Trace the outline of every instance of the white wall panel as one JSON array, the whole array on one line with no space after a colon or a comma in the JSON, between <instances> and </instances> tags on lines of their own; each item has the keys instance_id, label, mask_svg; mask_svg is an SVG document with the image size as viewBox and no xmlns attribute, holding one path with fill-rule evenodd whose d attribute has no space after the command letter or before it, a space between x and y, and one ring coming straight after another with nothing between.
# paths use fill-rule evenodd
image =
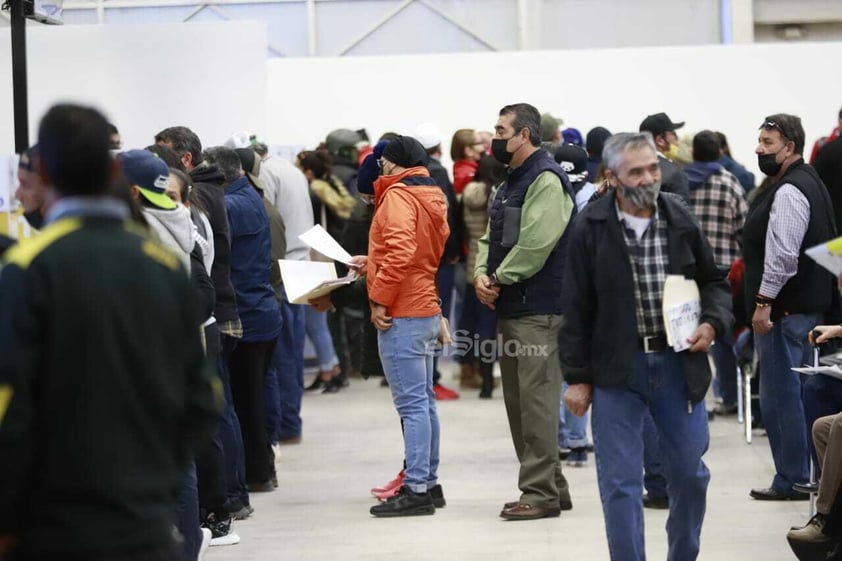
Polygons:
<instances>
[{"instance_id":1,"label":"white wall panel","mask_svg":"<svg viewBox=\"0 0 842 561\"><path fill-rule=\"evenodd\" d=\"M30 136L35 141L38 121L51 104L66 100L94 105L104 112L121 130L125 147L142 147L152 143L154 133L170 125L185 125L193 128L206 144L219 144L235 130L261 128L265 118L266 32L264 24L243 22L218 24L192 24L35 27L28 29ZM9 28L0 30L0 155L13 153L13 111Z\"/></svg>"},{"instance_id":2,"label":"white wall panel","mask_svg":"<svg viewBox=\"0 0 842 561\"><path fill-rule=\"evenodd\" d=\"M784 111L802 116L809 144L829 131L836 122L842 88L842 75L826 71L827 60L842 60L842 43L689 47L377 57L278 59L268 61L266 137L273 144L314 146L334 127L365 128L375 138L388 129L410 134L419 122L433 121L445 132L445 153L454 130L464 127L492 130L500 106L524 100L564 118L567 124L584 132L600 124L613 131L636 130L645 115L665 110L675 120L687 121L686 132L710 128L727 134L735 157L754 169L757 129L765 115ZM777 81L782 68L796 68L811 80L809 89L797 81Z\"/></svg>"}]
</instances>

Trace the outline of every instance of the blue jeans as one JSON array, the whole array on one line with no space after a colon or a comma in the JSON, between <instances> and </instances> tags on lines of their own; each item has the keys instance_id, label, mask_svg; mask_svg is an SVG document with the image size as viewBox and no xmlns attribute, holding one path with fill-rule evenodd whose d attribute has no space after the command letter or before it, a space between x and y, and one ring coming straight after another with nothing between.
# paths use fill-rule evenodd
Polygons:
<instances>
[{"instance_id":1,"label":"blue jeans","mask_svg":"<svg viewBox=\"0 0 842 561\"><path fill-rule=\"evenodd\" d=\"M588 414L587 412L581 417L576 416L567 409L562 398L560 402L559 421L559 431L558 436L559 446L563 448L581 448L586 447L588 443L587 434L587 426ZM568 386L567 382L562 382L562 397Z\"/></svg>"},{"instance_id":2,"label":"blue jeans","mask_svg":"<svg viewBox=\"0 0 842 561\"><path fill-rule=\"evenodd\" d=\"M304 305L305 327L306 337L310 340L313 345L316 352L320 372L326 372L330 371L339 364L327 323L327 312L318 312L312 306Z\"/></svg>"},{"instance_id":3,"label":"blue jeans","mask_svg":"<svg viewBox=\"0 0 842 561\"><path fill-rule=\"evenodd\" d=\"M245 454L240 424L234 406L231 389L229 363L230 357L237 343L237 339L221 334L221 350L218 360L218 373L223 386L225 398L225 404L218 431L218 435L222 443L225 461L226 494L229 503L249 504L249 498L246 484L245 461Z\"/></svg>"},{"instance_id":4,"label":"blue jeans","mask_svg":"<svg viewBox=\"0 0 842 561\"><path fill-rule=\"evenodd\" d=\"M279 405L279 437L283 438L301 435L302 431L301 407L304 390L303 375L304 361L303 352L305 337L305 319L306 309L312 306L292 304L284 297L281 307L284 323L278 342L271 365L277 374Z\"/></svg>"},{"instance_id":5,"label":"blue jeans","mask_svg":"<svg viewBox=\"0 0 842 561\"><path fill-rule=\"evenodd\" d=\"M477 298L475 289L472 284L466 284L464 288L464 297L461 312L458 323L459 336L471 340L474 344L462 354L456 357L459 362L470 363L482 359L492 362L496 360L496 356L482 355L483 349L482 342L494 340L497 332L497 319L496 312L483 304Z\"/></svg>"},{"instance_id":6,"label":"blue jeans","mask_svg":"<svg viewBox=\"0 0 842 561\"><path fill-rule=\"evenodd\" d=\"M639 353L636 358L634 379L629 386L593 388L592 424L598 480L611 561L641 561L645 560L643 507L641 501L643 486L643 448L644 418L650 412L659 436L669 493L669 515L666 526L669 546L667 561L693 561L698 557L701 529L706 507L706 491L711 475L701 458L708 448L709 438L706 409L703 402L688 405L685 378L680 356L670 350L659 353Z\"/></svg>"},{"instance_id":7,"label":"blue jeans","mask_svg":"<svg viewBox=\"0 0 842 561\"><path fill-rule=\"evenodd\" d=\"M663 461L658 429L650 412L646 410L643 422L643 436L644 488L648 495L653 498L668 498L667 483L664 473Z\"/></svg>"},{"instance_id":8,"label":"blue jeans","mask_svg":"<svg viewBox=\"0 0 842 561\"><path fill-rule=\"evenodd\" d=\"M716 370L716 377L714 383L714 390L716 395L721 398L724 405L732 406L737 404L738 399L737 392L737 369L736 358L731 337L724 336L716 339L716 343L710 350Z\"/></svg>"},{"instance_id":9,"label":"blue jeans","mask_svg":"<svg viewBox=\"0 0 842 561\"><path fill-rule=\"evenodd\" d=\"M191 462L177 505L177 527L184 539L183 547L184 557L187 561L192 561L197 559L201 543L201 533L199 523L199 503L196 464Z\"/></svg>"},{"instance_id":10,"label":"blue jeans","mask_svg":"<svg viewBox=\"0 0 842 561\"><path fill-rule=\"evenodd\" d=\"M440 315L423 318L394 318L390 330L378 332L379 351L385 374L391 390L394 404L403 424L403 433L405 449L405 485L414 492L424 492L437 484L437 470L439 462L439 446L440 430L433 387L433 359L440 328Z\"/></svg>"},{"instance_id":11,"label":"blue jeans","mask_svg":"<svg viewBox=\"0 0 842 561\"><path fill-rule=\"evenodd\" d=\"M778 492L790 492L794 483L807 481L809 477L808 464L808 434L802 401L802 384L804 375L793 372L790 368L812 363L812 353L807 337L808 333L818 322L818 315L795 314L778 319L769 333L754 336L760 363L760 405L776 470L772 485Z\"/></svg>"}]
</instances>

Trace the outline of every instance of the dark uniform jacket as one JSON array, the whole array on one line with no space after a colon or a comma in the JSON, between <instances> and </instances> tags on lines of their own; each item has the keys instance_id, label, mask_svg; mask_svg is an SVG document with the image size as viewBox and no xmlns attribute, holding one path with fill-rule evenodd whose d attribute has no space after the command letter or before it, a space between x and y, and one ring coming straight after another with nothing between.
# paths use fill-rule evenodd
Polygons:
<instances>
[{"instance_id":1,"label":"dark uniform jacket","mask_svg":"<svg viewBox=\"0 0 842 561\"><path fill-rule=\"evenodd\" d=\"M181 260L140 231L114 216L63 217L42 231L38 237L20 243L6 253L0 280L0 535L17 535L24 554L59 558L94 557L161 548L172 542L175 507L194 451L215 429L221 393L218 380L207 365L200 339L200 324L205 319Z\"/></svg>"}]
</instances>

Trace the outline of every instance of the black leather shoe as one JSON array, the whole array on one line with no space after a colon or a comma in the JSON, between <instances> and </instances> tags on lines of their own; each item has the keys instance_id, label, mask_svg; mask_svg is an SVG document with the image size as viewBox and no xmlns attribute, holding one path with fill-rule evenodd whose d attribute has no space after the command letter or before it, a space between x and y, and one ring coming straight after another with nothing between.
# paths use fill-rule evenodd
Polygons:
<instances>
[{"instance_id":1,"label":"black leather shoe","mask_svg":"<svg viewBox=\"0 0 842 561\"><path fill-rule=\"evenodd\" d=\"M814 494L818 494L819 482L804 482L802 483L795 483L792 488L793 490L801 493Z\"/></svg>"},{"instance_id":2,"label":"black leather shoe","mask_svg":"<svg viewBox=\"0 0 842 561\"><path fill-rule=\"evenodd\" d=\"M317 375L314 380L310 385L305 388L305 391L313 391L317 390L322 389L327 385L327 382L321 379L319 375Z\"/></svg>"},{"instance_id":3,"label":"black leather shoe","mask_svg":"<svg viewBox=\"0 0 842 561\"><path fill-rule=\"evenodd\" d=\"M569 511L573 509L572 500L568 499L559 499L559 511ZM504 503L503 510L508 510L515 507L519 504L519 501L515 501L511 502Z\"/></svg>"},{"instance_id":4,"label":"black leather shoe","mask_svg":"<svg viewBox=\"0 0 842 561\"><path fill-rule=\"evenodd\" d=\"M500 516L507 520L532 520L544 518L558 517L561 509L552 507L538 507L523 503L519 503L514 506L501 511Z\"/></svg>"},{"instance_id":5,"label":"black leather shoe","mask_svg":"<svg viewBox=\"0 0 842 561\"><path fill-rule=\"evenodd\" d=\"M404 486L399 490L398 494L384 502L370 508L370 513L376 517L394 517L424 515L429 515L434 514L436 508L429 492L419 493L415 493Z\"/></svg>"},{"instance_id":6,"label":"black leather shoe","mask_svg":"<svg viewBox=\"0 0 842 561\"><path fill-rule=\"evenodd\" d=\"M809 500L809 494L796 491L783 492L771 487L767 488L760 488L752 489L750 493L751 497L757 500L772 501L782 501L789 500L796 501Z\"/></svg>"},{"instance_id":7,"label":"black leather shoe","mask_svg":"<svg viewBox=\"0 0 842 561\"><path fill-rule=\"evenodd\" d=\"M663 510L669 508L669 501L668 497L651 497L648 493L644 495L642 500L644 508L656 509Z\"/></svg>"},{"instance_id":8,"label":"black leather shoe","mask_svg":"<svg viewBox=\"0 0 842 561\"><path fill-rule=\"evenodd\" d=\"M438 484L427 490L432 498L433 503L436 508L444 508L446 505L446 501L443 495L442 485Z\"/></svg>"}]
</instances>

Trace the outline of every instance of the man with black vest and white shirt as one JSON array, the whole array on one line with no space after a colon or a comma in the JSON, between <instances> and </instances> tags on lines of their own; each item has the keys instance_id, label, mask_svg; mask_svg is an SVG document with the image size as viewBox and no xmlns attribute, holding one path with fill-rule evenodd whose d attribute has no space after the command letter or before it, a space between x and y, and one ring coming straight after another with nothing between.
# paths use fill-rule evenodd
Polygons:
<instances>
[{"instance_id":1,"label":"man with black vest and white shirt","mask_svg":"<svg viewBox=\"0 0 842 561\"><path fill-rule=\"evenodd\" d=\"M520 465L519 486L522 493L518 501L506 503L499 516L509 520L526 520L559 516L560 511L572 508L567 482L562 474L558 454L557 430L559 418L558 407L562 379L559 360L557 335L561 321L561 285L564 264L567 226L575 213L574 194L567 176L547 151L540 149L540 114L534 106L522 103L506 106L500 111L492 147L494 157L508 166L507 178L492 197L487 233L479 240L474 280L478 300L497 311L502 346L499 350L504 398L513 442Z\"/></svg>"},{"instance_id":2,"label":"man with black vest and white shirt","mask_svg":"<svg viewBox=\"0 0 842 561\"><path fill-rule=\"evenodd\" d=\"M751 203L743 231L743 248L745 267L744 285L747 313L751 318L761 369L760 406L777 472L769 488L751 490L750 496L758 500L807 500L809 495L792 490L793 484L808 481L808 433L801 396L803 376L790 370L812 361L807 335L830 307L835 283L833 276L803 254L805 249L836 236L832 203L826 188L813 168L804 162L802 155L806 137L799 117L785 114L767 116L761 126L756 152L760 169L769 179Z\"/></svg>"}]
</instances>

